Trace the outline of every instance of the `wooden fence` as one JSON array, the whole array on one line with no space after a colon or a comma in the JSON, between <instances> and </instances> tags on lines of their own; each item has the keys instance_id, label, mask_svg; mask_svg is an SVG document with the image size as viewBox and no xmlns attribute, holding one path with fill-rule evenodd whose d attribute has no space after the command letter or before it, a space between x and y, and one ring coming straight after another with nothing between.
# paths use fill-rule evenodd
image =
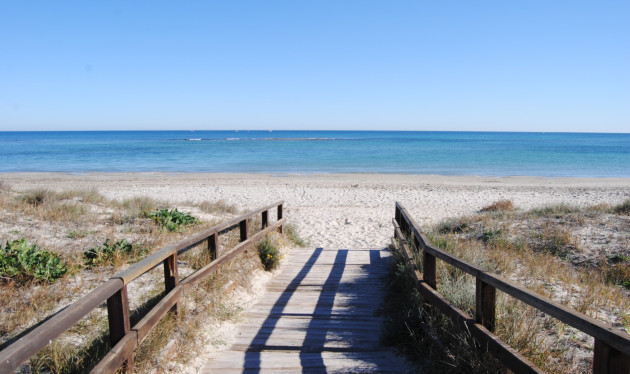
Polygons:
<instances>
[{"instance_id":1,"label":"wooden fence","mask_svg":"<svg viewBox=\"0 0 630 374\"><path fill-rule=\"evenodd\" d=\"M433 246L422 233L419 227L401 204L396 202L394 225L394 243L409 263L419 291L425 300L450 318L456 328L469 331L474 338L509 369L516 373L537 373L542 372L527 359L493 334L495 323L495 302L497 289L595 338L593 366L593 373L630 373L630 335L620 331L607 324L575 311L495 274L484 271L478 267ZM437 282L436 271L436 259L439 259L475 277L476 281L476 305L474 318L454 306L436 291ZM407 243L413 243L418 250L422 250L422 265L423 273L420 272Z\"/></svg>"},{"instance_id":2,"label":"wooden fence","mask_svg":"<svg viewBox=\"0 0 630 374\"><path fill-rule=\"evenodd\" d=\"M282 231L285 220L283 216L283 201L279 201L210 228L170 246L160 249L122 272L117 274L72 304L62 310L0 352L0 373L12 372L93 310L106 302L109 322L109 337L112 348L100 362L93 368L92 372L114 372L125 365L131 368L133 361L134 350L142 341L156 324L170 311L177 312L178 304L187 289L194 287L216 271L222 264L240 254L271 231L276 230ZM164 268L165 293L162 299L134 326L130 327L129 304L127 293L127 284L160 265ZM211 262L198 270L180 282L177 267L177 256L198 245L204 245L210 253ZM240 244L228 251L220 251L218 236L238 226L240 233ZM260 231L248 238L248 228L250 220L260 214L261 224ZM277 208L277 220L270 225L268 211Z\"/></svg>"}]
</instances>

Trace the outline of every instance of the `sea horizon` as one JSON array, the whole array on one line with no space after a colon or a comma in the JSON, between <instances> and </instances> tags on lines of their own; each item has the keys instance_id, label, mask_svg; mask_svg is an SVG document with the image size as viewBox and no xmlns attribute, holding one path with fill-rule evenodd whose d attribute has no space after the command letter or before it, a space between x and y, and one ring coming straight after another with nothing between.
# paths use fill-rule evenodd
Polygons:
<instances>
[{"instance_id":1,"label":"sea horizon","mask_svg":"<svg viewBox=\"0 0 630 374\"><path fill-rule=\"evenodd\" d=\"M316 174L354 173L359 174L420 174L500 177L515 176L612 178L630 178L630 134L621 133L453 131L423 131L383 130L365 131L343 130L92 130L84 131L0 131L0 172L124 173L129 172Z\"/></svg>"}]
</instances>

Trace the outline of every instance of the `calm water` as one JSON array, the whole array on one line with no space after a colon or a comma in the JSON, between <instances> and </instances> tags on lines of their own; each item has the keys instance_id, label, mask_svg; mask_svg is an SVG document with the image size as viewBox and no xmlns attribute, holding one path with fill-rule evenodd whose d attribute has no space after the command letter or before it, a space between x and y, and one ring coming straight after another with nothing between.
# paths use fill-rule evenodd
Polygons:
<instances>
[{"instance_id":1,"label":"calm water","mask_svg":"<svg viewBox=\"0 0 630 374\"><path fill-rule=\"evenodd\" d=\"M47 171L78 173L87 172L240 172L289 173L395 173L498 176L524 175L590 177L630 177L630 134L518 133L462 132L371 132L349 131L133 131L129 132L0 132L0 172Z\"/></svg>"}]
</instances>

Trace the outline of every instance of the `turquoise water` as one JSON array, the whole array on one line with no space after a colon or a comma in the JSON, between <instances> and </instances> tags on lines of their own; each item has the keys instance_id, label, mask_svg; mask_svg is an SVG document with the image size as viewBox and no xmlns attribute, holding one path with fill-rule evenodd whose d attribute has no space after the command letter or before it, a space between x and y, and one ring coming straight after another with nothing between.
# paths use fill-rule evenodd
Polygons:
<instances>
[{"instance_id":1,"label":"turquoise water","mask_svg":"<svg viewBox=\"0 0 630 374\"><path fill-rule=\"evenodd\" d=\"M502 176L630 177L630 134L450 132L382 132L336 131L140 131L113 132L0 132L0 172L47 171L76 173L91 172L255 172L281 174L290 173L391 173Z\"/></svg>"}]
</instances>

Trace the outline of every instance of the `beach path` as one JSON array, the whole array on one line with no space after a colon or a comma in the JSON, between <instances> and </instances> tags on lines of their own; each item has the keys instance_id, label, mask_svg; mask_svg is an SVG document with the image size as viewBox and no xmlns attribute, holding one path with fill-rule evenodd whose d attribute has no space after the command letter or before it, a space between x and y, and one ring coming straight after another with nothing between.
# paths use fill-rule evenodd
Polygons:
<instances>
[{"instance_id":1,"label":"beach path","mask_svg":"<svg viewBox=\"0 0 630 374\"><path fill-rule=\"evenodd\" d=\"M251 373L340 372L413 372L406 360L396 354L391 348L383 347L380 341L384 318L381 312L384 301L386 276L392 260L390 252L386 249L333 249L312 248L308 249L293 249L288 254L288 262L279 274L268 284L264 293L256 304L246 312L233 341L225 350L213 352L201 373L217 372L226 373L247 372Z\"/></svg>"}]
</instances>

